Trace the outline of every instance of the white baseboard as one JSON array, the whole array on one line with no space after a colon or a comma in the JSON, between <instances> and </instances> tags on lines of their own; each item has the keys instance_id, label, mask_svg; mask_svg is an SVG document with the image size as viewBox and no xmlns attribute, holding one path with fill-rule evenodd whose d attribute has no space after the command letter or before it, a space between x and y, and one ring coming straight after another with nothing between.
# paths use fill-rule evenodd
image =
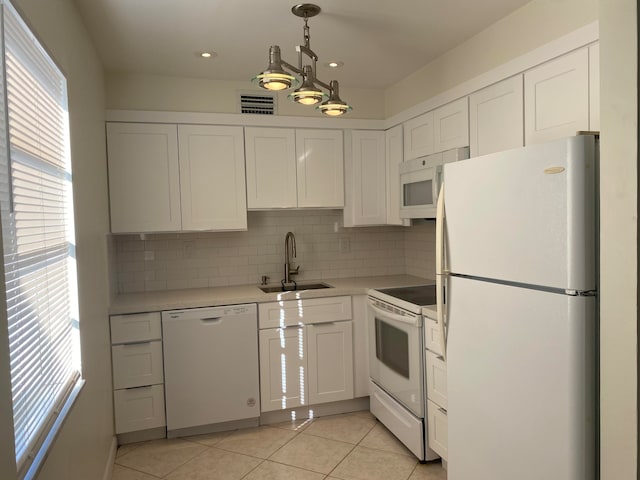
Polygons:
<instances>
[{"instance_id":1,"label":"white baseboard","mask_svg":"<svg viewBox=\"0 0 640 480\"><path fill-rule=\"evenodd\" d=\"M103 480L111 480L112 476L113 467L115 460L118 446L115 434L112 439L111 445L104 472L103 476Z\"/></svg>"}]
</instances>

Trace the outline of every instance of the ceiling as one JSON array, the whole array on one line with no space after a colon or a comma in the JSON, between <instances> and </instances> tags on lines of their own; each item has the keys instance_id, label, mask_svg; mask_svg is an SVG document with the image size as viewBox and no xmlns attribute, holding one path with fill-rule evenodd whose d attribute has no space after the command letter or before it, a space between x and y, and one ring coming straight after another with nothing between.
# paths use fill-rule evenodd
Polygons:
<instances>
[{"instance_id":1,"label":"ceiling","mask_svg":"<svg viewBox=\"0 0 640 480\"><path fill-rule=\"evenodd\" d=\"M303 43L302 29L304 21L290 13L295 0L75 0L107 71L130 72L235 81L247 80L267 67L269 45L280 45L284 61L297 65L295 46ZM323 12L309 20L311 47L319 57L318 76L322 81L339 80L343 87L384 88L395 83L525 4L530 0L316 0ZM208 60L200 58L196 52L213 49L218 55ZM345 65L338 70L322 65L330 60L341 60Z\"/></svg>"}]
</instances>

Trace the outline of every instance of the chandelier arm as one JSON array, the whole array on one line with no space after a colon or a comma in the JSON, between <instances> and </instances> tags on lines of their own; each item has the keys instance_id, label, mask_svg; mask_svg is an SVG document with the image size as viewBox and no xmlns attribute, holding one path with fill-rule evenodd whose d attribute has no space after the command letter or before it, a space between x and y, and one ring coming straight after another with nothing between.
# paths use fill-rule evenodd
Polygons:
<instances>
[{"instance_id":1,"label":"chandelier arm","mask_svg":"<svg viewBox=\"0 0 640 480\"><path fill-rule=\"evenodd\" d=\"M297 74L301 75L303 74L303 70L300 68L298 68L291 64L281 59L281 65L292 71Z\"/></svg>"},{"instance_id":2,"label":"chandelier arm","mask_svg":"<svg viewBox=\"0 0 640 480\"><path fill-rule=\"evenodd\" d=\"M327 84L317 78L314 78L314 83L322 87L328 91L331 92L332 90L329 84Z\"/></svg>"},{"instance_id":3,"label":"chandelier arm","mask_svg":"<svg viewBox=\"0 0 640 480\"><path fill-rule=\"evenodd\" d=\"M319 59L317 55L314 51L307 47L302 45L298 45L297 47L296 45L296 50L300 55L303 54L307 55L310 59L312 59L316 61Z\"/></svg>"}]
</instances>

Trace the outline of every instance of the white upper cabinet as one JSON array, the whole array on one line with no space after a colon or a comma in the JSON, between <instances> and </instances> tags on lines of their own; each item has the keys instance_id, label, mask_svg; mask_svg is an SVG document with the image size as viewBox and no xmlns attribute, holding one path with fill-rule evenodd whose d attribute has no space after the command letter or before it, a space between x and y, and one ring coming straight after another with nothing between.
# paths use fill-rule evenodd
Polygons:
<instances>
[{"instance_id":1,"label":"white upper cabinet","mask_svg":"<svg viewBox=\"0 0 640 480\"><path fill-rule=\"evenodd\" d=\"M284 208L297 208L296 152L295 135L294 129L278 128L245 128L247 197L247 205L249 209Z\"/></svg>"},{"instance_id":2,"label":"white upper cabinet","mask_svg":"<svg viewBox=\"0 0 640 480\"><path fill-rule=\"evenodd\" d=\"M345 226L382 225L386 223L386 199L385 192L386 188L385 133L381 131L356 130L351 132L351 156L347 156L347 194L348 198L345 209Z\"/></svg>"},{"instance_id":3,"label":"white upper cabinet","mask_svg":"<svg viewBox=\"0 0 640 480\"><path fill-rule=\"evenodd\" d=\"M344 172L343 134L341 130L303 130L279 128L255 128L245 128L247 183L247 204L249 209L294 208L342 208L344 204Z\"/></svg>"},{"instance_id":4,"label":"white upper cabinet","mask_svg":"<svg viewBox=\"0 0 640 480\"><path fill-rule=\"evenodd\" d=\"M523 75L517 75L490 86L472 94L469 98L470 148L470 156L473 157L524 146L524 111L523 88Z\"/></svg>"},{"instance_id":5,"label":"white upper cabinet","mask_svg":"<svg viewBox=\"0 0 640 480\"><path fill-rule=\"evenodd\" d=\"M577 131L589 129L589 50L585 48L568 54L529 70L524 74L525 94L525 145L544 142L563 137L575 135Z\"/></svg>"},{"instance_id":6,"label":"white upper cabinet","mask_svg":"<svg viewBox=\"0 0 640 480\"><path fill-rule=\"evenodd\" d=\"M440 152L460 147L464 147L469 145L469 113L467 96L460 99L433 110L434 149L433 152Z\"/></svg>"},{"instance_id":7,"label":"white upper cabinet","mask_svg":"<svg viewBox=\"0 0 640 480\"><path fill-rule=\"evenodd\" d=\"M469 114L467 97L464 97L419 116L404 123L404 161L455 148L469 146Z\"/></svg>"},{"instance_id":8,"label":"white upper cabinet","mask_svg":"<svg viewBox=\"0 0 640 480\"><path fill-rule=\"evenodd\" d=\"M108 168L111 215L111 232L116 233L179 231L181 226L179 172L177 133L177 125L122 123L107 123Z\"/></svg>"},{"instance_id":9,"label":"white upper cabinet","mask_svg":"<svg viewBox=\"0 0 640 480\"><path fill-rule=\"evenodd\" d=\"M107 137L111 218L111 232L116 233L171 232L185 230L238 230L247 228L243 138L242 127L233 127L124 123L107 123Z\"/></svg>"},{"instance_id":10,"label":"white upper cabinet","mask_svg":"<svg viewBox=\"0 0 640 480\"><path fill-rule=\"evenodd\" d=\"M243 133L242 127L198 125L180 125L178 128L182 223L182 230L247 230Z\"/></svg>"},{"instance_id":11,"label":"white upper cabinet","mask_svg":"<svg viewBox=\"0 0 640 480\"><path fill-rule=\"evenodd\" d=\"M404 161L409 160L434 153L434 113L431 111L410 120L404 123Z\"/></svg>"},{"instance_id":12,"label":"white upper cabinet","mask_svg":"<svg viewBox=\"0 0 640 480\"><path fill-rule=\"evenodd\" d=\"M600 53L599 44L596 44L589 47L589 109L590 113L589 126L589 130L594 131L600 131L600 76L599 72L600 68Z\"/></svg>"},{"instance_id":13,"label":"white upper cabinet","mask_svg":"<svg viewBox=\"0 0 640 480\"><path fill-rule=\"evenodd\" d=\"M301 130L297 129L296 135L298 207L325 207L342 208L344 204L344 169L343 132L339 130Z\"/></svg>"},{"instance_id":14,"label":"white upper cabinet","mask_svg":"<svg viewBox=\"0 0 640 480\"><path fill-rule=\"evenodd\" d=\"M410 226L410 219L400 219L400 177L399 168L403 161L403 125L398 125L385 132L386 174L386 223L390 225L397 225Z\"/></svg>"}]
</instances>

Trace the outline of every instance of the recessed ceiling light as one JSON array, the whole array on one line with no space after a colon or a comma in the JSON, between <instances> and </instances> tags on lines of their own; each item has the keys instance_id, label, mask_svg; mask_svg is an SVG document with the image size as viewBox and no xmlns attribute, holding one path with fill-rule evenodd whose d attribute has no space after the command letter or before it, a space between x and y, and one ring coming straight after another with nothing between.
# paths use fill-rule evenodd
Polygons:
<instances>
[{"instance_id":1,"label":"recessed ceiling light","mask_svg":"<svg viewBox=\"0 0 640 480\"><path fill-rule=\"evenodd\" d=\"M332 68L339 68L343 66L344 66L344 62L340 61L331 61L326 63L325 62L325 66Z\"/></svg>"},{"instance_id":2,"label":"recessed ceiling light","mask_svg":"<svg viewBox=\"0 0 640 480\"><path fill-rule=\"evenodd\" d=\"M214 57L217 56L216 52L210 51L204 51L200 52L197 52L197 56L201 57L202 58L209 59Z\"/></svg>"}]
</instances>

